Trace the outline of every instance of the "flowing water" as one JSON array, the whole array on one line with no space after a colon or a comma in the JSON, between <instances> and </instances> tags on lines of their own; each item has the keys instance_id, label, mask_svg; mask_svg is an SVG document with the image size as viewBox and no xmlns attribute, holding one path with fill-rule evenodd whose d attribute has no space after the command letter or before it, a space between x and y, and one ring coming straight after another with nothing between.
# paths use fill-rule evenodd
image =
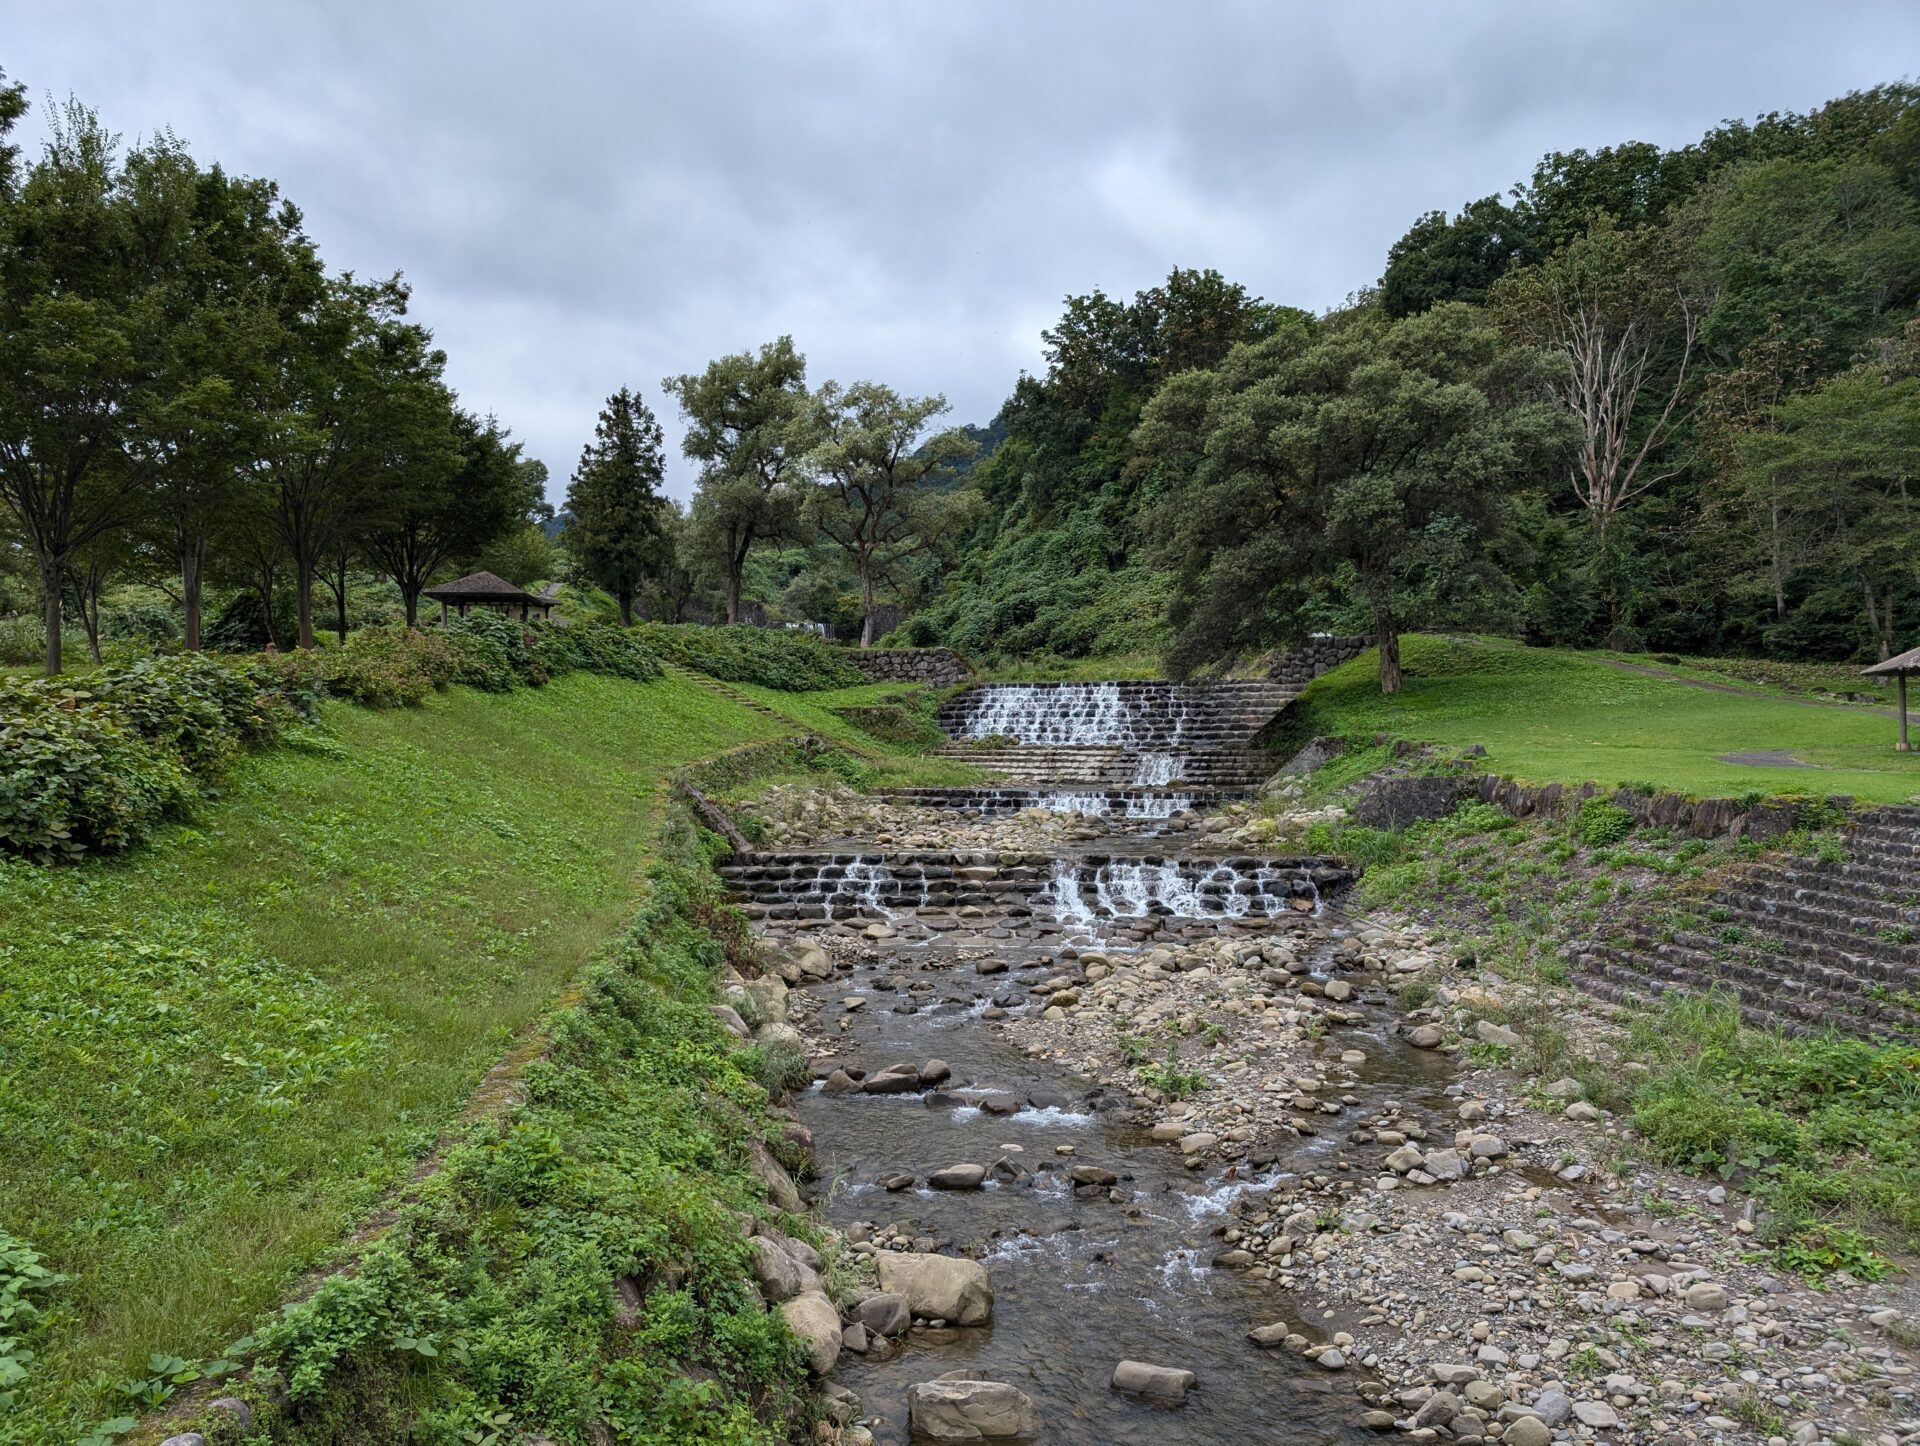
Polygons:
<instances>
[{"instance_id":1,"label":"flowing water","mask_svg":"<svg viewBox=\"0 0 1920 1446\"><path fill-rule=\"evenodd\" d=\"M1056 747L1114 746L1132 748L1180 742L1186 731L1189 714L1184 700L1169 709L1147 711L1133 707L1115 682L1078 685L1000 685L982 690L965 722L962 737L1011 737L1028 744Z\"/></svg>"},{"instance_id":2,"label":"flowing water","mask_svg":"<svg viewBox=\"0 0 1920 1446\"><path fill-rule=\"evenodd\" d=\"M870 1006L854 1014L843 1059L873 1069L898 1060L944 1059L954 1070L951 1082L927 1096L804 1095L797 1112L813 1132L820 1175L839 1181L824 1207L833 1225L903 1223L931 1246L981 1254L996 1288L994 1319L986 1328L914 1330L902 1355L881 1362L844 1352L835 1378L861 1395L863 1419L882 1417L878 1441L905 1444L907 1385L965 1367L1015 1385L1035 1400L1042 1423L1041 1442L1096 1446L1148 1441L1160 1446L1264 1442L1324 1446L1378 1439L1355 1426L1360 1407L1350 1387L1287 1351L1256 1348L1243 1337L1250 1328L1286 1318L1313 1335L1316 1323L1293 1318L1294 1297L1240 1271L1209 1268L1234 1200L1285 1187L1295 1174L1324 1168L1333 1133L1302 1141L1258 1169L1187 1171L1179 1154L1115 1112L1100 1110L1092 1082L1024 1055L979 1021L983 982L925 954L913 967L938 980L937 1003L901 1005L895 991L869 992ZM1383 1033L1349 1033L1323 1046L1334 1053L1359 1044L1370 1056L1354 1117L1388 1101L1437 1109L1448 1065ZM1122 1398L1108 1387L1113 1367L1124 1358L1195 1370L1199 1381L1184 1407L1168 1412ZM917 1176L963 1161L991 1165L1002 1159L1020 1162L1030 1179L962 1193L883 1190L877 1179L897 1169ZM1102 1191L1076 1196L1065 1170L1079 1162L1115 1171L1132 1200L1116 1204ZM1012 1115L992 1115L963 1102L973 1090L1011 1091L1027 1104ZM873 973L903 968L895 957L873 966ZM850 989L865 993L871 975L857 975ZM849 993L845 978L824 987Z\"/></svg>"}]
</instances>

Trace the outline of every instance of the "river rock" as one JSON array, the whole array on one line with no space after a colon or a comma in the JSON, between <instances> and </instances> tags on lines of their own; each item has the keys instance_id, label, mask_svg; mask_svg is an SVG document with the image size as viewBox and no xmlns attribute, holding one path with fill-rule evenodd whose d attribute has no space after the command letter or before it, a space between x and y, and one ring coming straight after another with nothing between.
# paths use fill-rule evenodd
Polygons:
<instances>
[{"instance_id":1,"label":"river rock","mask_svg":"<svg viewBox=\"0 0 1920 1446\"><path fill-rule=\"evenodd\" d=\"M1038 1417L1033 1401L1015 1387L999 1382L944 1377L910 1386L907 1393L909 1425L915 1439L933 1443L965 1443L1028 1440L1038 1435Z\"/></svg>"},{"instance_id":2,"label":"river rock","mask_svg":"<svg viewBox=\"0 0 1920 1446\"><path fill-rule=\"evenodd\" d=\"M1476 1024L1476 1035L1482 1042L1506 1048L1516 1048L1521 1044L1520 1036L1512 1029L1489 1020L1483 1019Z\"/></svg>"},{"instance_id":3,"label":"river rock","mask_svg":"<svg viewBox=\"0 0 1920 1446\"><path fill-rule=\"evenodd\" d=\"M797 1295L779 1307L788 1325L807 1346L809 1367L815 1374L824 1375L831 1371L839 1356L843 1339L842 1328L837 1312L828 1297L822 1291L814 1290Z\"/></svg>"},{"instance_id":4,"label":"river rock","mask_svg":"<svg viewBox=\"0 0 1920 1446\"><path fill-rule=\"evenodd\" d=\"M954 1191L974 1190L980 1188L987 1174L987 1168L978 1164L962 1163L952 1165L933 1172L928 1177L928 1185L934 1189Z\"/></svg>"},{"instance_id":5,"label":"river rock","mask_svg":"<svg viewBox=\"0 0 1920 1446\"><path fill-rule=\"evenodd\" d=\"M709 1011L729 1035L738 1040L746 1040L752 1035L750 1030L735 1008L726 1004L714 1004L709 1006Z\"/></svg>"},{"instance_id":6,"label":"river rock","mask_svg":"<svg viewBox=\"0 0 1920 1446\"><path fill-rule=\"evenodd\" d=\"M918 1076L922 1083L929 1086L937 1085L949 1079L952 1072L950 1067L944 1060L930 1059L919 1067Z\"/></svg>"},{"instance_id":7,"label":"river rock","mask_svg":"<svg viewBox=\"0 0 1920 1446\"><path fill-rule=\"evenodd\" d=\"M1603 1401L1588 1400L1575 1402L1572 1409L1574 1418L1587 1427L1597 1430L1611 1429L1619 1424L1618 1414L1614 1407Z\"/></svg>"},{"instance_id":8,"label":"river rock","mask_svg":"<svg viewBox=\"0 0 1920 1446\"><path fill-rule=\"evenodd\" d=\"M1413 1047L1421 1049L1435 1049L1443 1042L1444 1033L1439 1026L1432 1024L1422 1024L1408 1031L1406 1035L1407 1042Z\"/></svg>"},{"instance_id":9,"label":"river rock","mask_svg":"<svg viewBox=\"0 0 1920 1446\"><path fill-rule=\"evenodd\" d=\"M1542 1420L1533 1416L1522 1416L1508 1424L1500 1439L1503 1446L1551 1446L1553 1432Z\"/></svg>"},{"instance_id":10,"label":"river rock","mask_svg":"<svg viewBox=\"0 0 1920 1446\"><path fill-rule=\"evenodd\" d=\"M906 1300L899 1295L881 1291L857 1303L853 1311L856 1320L874 1334L884 1337L898 1336L906 1332L911 1323L911 1314Z\"/></svg>"},{"instance_id":11,"label":"river rock","mask_svg":"<svg viewBox=\"0 0 1920 1446\"><path fill-rule=\"evenodd\" d=\"M1069 1177L1076 1186L1110 1187L1116 1184L1118 1178L1114 1172L1099 1166L1088 1164L1075 1164L1069 1171Z\"/></svg>"},{"instance_id":12,"label":"river rock","mask_svg":"<svg viewBox=\"0 0 1920 1446\"><path fill-rule=\"evenodd\" d=\"M903 1297L915 1319L941 1319L960 1326L984 1325L991 1319L994 1293L987 1271L978 1261L929 1253L883 1251L875 1259L880 1290Z\"/></svg>"},{"instance_id":13,"label":"river rock","mask_svg":"<svg viewBox=\"0 0 1920 1446\"><path fill-rule=\"evenodd\" d=\"M748 1163L754 1174L761 1180L767 1191L769 1200L778 1208L796 1214L803 1208L798 1189L791 1177L775 1158L765 1143L756 1139L749 1142Z\"/></svg>"},{"instance_id":14,"label":"river rock","mask_svg":"<svg viewBox=\"0 0 1920 1446\"><path fill-rule=\"evenodd\" d=\"M1182 1405L1197 1379L1193 1371L1122 1359L1116 1366L1111 1381L1111 1389L1155 1405L1174 1407Z\"/></svg>"},{"instance_id":15,"label":"river rock","mask_svg":"<svg viewBox=\"0 0 1920 1446\"><path fill-rule=\"evenodd\" d=\"M917 1092L922 1088L918 1067L908 1064L893 1064L870 1076L860 1086L864 1092L876 1094L893 1094Z\"/></svg>"},{"instance_id":16,"label":"river rock","mask_svg":"<svg viewBox=\"0 0 1920 1446\"><path fill-rule=\"evenodd\" d=\"M1730 1304L1729 1294L1723 1286L1709 1282L1700 1282L1688 1287L1685 1297L1687 1308L1694 1311L1716 1313L1726 1310Z\"/></svg>"},{"instance_id":17,"label":"river rock","mask_svg":"<svg viewBox=\"0 0 1920 1446\"><path fill-rule=\"evenodd\" d=\"M780 1243L765 1235L757 1235L748 1242L752 1257L752 1267L763 1294L770 1303L779 1304L803 1293L820 1290L820 1281L815 1271L791 1255Z\"/></svg>"}]
</instances>

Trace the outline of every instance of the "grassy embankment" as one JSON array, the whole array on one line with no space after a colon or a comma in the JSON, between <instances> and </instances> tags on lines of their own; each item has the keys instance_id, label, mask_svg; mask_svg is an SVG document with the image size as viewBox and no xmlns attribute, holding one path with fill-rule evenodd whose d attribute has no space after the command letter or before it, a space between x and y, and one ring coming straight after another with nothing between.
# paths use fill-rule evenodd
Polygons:
<instances>
[{"instance_id":1,"label":"grassy embankment","mask_svg":"<svg viewBox=\"0 0 1920 1446\"><path fill-rule=\"evenodd\" d=\"M1832 1037L1791 1039L1741 1026L1732 998L1672 999L1658 1008L1625 1011L1621 1029L1602 1039L1578 1037L1556 995L1568 979L1562 948L1606 932L1627 912L1703 932L1716 929L1705 891L1720 866L1757 855L1756 845L1675 838L1663 829L1633 829L1626 813L1597 801L1582 818L1516 820L1482 804L1393 835L1354 827L1315 830L1311 845L1345 851L1371 866L1360 888L1365 904L1421 913L1443 925L1505 1008L1493 1009L1522 1035L1517 1057L1477 1041L1466 1048L1487 1063L1513 1063L1544 1080L1572 1073L1593 1100L1631 1120L1638 1132L1621 1149L1728 1179L1755 1194L1776 1214L1766 1241L1787 1269L1877 1274L1920 1244L1920 1049ZM1487 767L1532 782L1632 782L1701 796L1796 792L1899 802L1920 791L1920 763L1891 752L1891 720L1855 709L1818 709L1780 699L1735 697L1611 668L1587 656L1420 639L1408 640L1409 686L1397 700L1380 697L1370 656L1315 682L1305 727L1353 737L1382 733L1455 746L1485 743ZM1312 794L1329 798L1391 760L1386 748L1360 748L1313 776ZM1788 749L1819 769L1757 769L1719 762L1721 752ZM1788 837L1781 846L1828 857L1840 846L1830 832ZM1431 986L1411 985L1417 1004Z\"/></svg>"},{"instance_id":2,"label":"grassy embankment","mask_svg":"<svg viewBox=\"0 0 1920 1446\"><path fill-rule=\"evenodd\" d=\"M716 751L796 730L681 678L646 684L575 674L545 688L492 697L456 687L419 709L378 712L329 703L319 736L245 759L198 817L125 858L54 870L16 863L0 871L0 1228L29 1241L66 1281L40 1298L47 1313L27 1380L0 1440L59 1439L80 1423L139 1411L154 1354L196 1360L220 1350L415 1167L494 1063L543 1015L633 911L670 770Z\"/></svg>"},{"instance_id":3,"label":"grassy embankment","mask_svg":"<svg viewBox=\"0 0 1920 1446\"><path fill-rule=\"evenodd\" d=\"M1645 783L1699 797L1765 794L1850 795L1864 802L1904 802L1920 794L1920 756L1894 753L1894 721L1857 705L1814 706L1779 692L1765 698L1734 695L1622 670L1590 654L1418 636L1405 640L1406 684L1399 694L1383 697L1377 688L1377 657L1372 651L1313 682L1300 705L1300 727L1319 733L1359 736L1379 733L1449 745L1485 744L1488 769L1529 782ZM1752 766L1721 761L1724 754L1787 752L1809 767Z\"/></svg>"}]
</instances>

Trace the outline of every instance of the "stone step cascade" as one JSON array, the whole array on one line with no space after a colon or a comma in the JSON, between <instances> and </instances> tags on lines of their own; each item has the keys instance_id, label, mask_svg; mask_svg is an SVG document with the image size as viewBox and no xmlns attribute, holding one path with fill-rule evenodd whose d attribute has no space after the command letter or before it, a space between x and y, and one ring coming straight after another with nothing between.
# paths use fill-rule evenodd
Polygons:
<instances>
[{"instance_id":1,"label":"stone step cascade","mask_svg":"<svg viewBox=\"0 0 1920 1446\"><path fill-rule=\"evenodd\" d=\"M983 747L954 743L932 751L931 755L965 763L1021 784L1100 787L1106 789L1134 787L1168 787L1178 784L1216 790L1245 791L1270 776L1275 764L1268 754L1255 749L1225 748L1187 752L1130 751L1116 747L1017 745Z\"/></svg>"},{"instance_id":2,"label":"stone step cascade","mask_svg":"<svg viewBox=\"0 0 1920 1446\"><path fill-rule=\"evenodd\" d=\"M1593 992L1617 1001L1645 1001L1670 992L1703 994L1716 987L1738 993L1743 1016L1757 1024L1803 1033L1825 1028L1874 1037L1920 1041L1920 808L1886 807L1858 813L1840 833L1845 860L1775 856L1723 880L1690 918L1665 927L1647 921L1632 926L1624 939L1591 943L1572 957L1575 971Z\"/></svg>"},{"instance_id":3,"label":"stone step cascade","mask_svg":"<svg viewBox=\"0 0 1920 1446\"><path fill-rule=\"evenodd\" d=\"M968 689L945 701L937 716L943 731L956 738L1011 737L1022 743L1049 746L1110 746L1132 751L1201 750L1245 745L1296 696L1298 691L1264 679L1191 684L1153 682L990 684Z\"/></svg>"},{"instance_id":4,"label":"stone step cascade","mask_svg":"<svg viewBox=\"0 0 1920 1446\"><path fill-rule=\"evenodd\" d=\"M1008 918L1042 916L1064 922L1157 916L1203 920L1268 920L1315 907L1322 892L1351 882L1348 871L1318 858L1081 855L1074 857L933 850L874 854L805 852L757 855L721 865L721 872L749 918L760 920L821 919L889 919L904 913L972 911Z\"/></svg>"},{"instance_id":5,"label":"stone step cascade","mask_svg":"<svg viewBox=\"0 0 1920 1446\"><path fill-rule=\"evenodd\" d=\"M901 787L878 790L874 796L888 803L950 811L968 818L998 818L1032 810L1101 818L1114 822L1169 819L1194 810L1212 808L1238 793L1178 786L1159 788L980 787L954 786L950 787Z\"/></svg>"}]
</instances>

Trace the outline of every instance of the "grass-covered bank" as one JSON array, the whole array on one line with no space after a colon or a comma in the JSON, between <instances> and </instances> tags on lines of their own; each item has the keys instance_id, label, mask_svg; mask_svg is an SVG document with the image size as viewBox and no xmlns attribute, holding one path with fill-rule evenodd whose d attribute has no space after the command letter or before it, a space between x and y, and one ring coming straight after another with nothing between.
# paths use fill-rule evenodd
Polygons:
<instances>
[{"instance_id":1,"label":"grass-covered bank","mask_svg":"<svg viewBox=\"0 0 1920 1446\"><path fill-rule=\"evenodd\" d=\"M1848 794L1865 801L1902 802L1920 794L1920 754L1897 755L1893 720L1864 709L1731 694L1615 667L1598 656L1510 644L1418 636L1404 639L1405 687L1393 696L1378 692L1377 657L1371 651L1314 681L1297 707L1299 728L1352 737L1383 733L1451 746L1486 745L1488 769L1533 783L1597 781L1606 787L1645 782L1697 796L1741 796L1751 793ZM1776 767L1724 762L1721 755L1789 753L1809 767Z\"/></svg>"},{"instance_id":2,"label":"grass-covered bank","mask_svg":"<svg viewBox=\"0 0 1920 1446\"><path fill-rule=\"evenodd\" d=\"M782 733L783 725L682 679L647 683L573 674L542 689L490 696L456 688L415 709L376 712L331 703L320 736L240 760L218 799L127 858L55 870L13 863L0 874L0 1228L31 1243L66 1282L39 1296L47 1312L16 1408L0 1424L0 1440L61 1440L76 1424L136 1411L154 1353L196 1360L222 1348L426 1150L512 1038L538 1017L633 909L639 872L669 771L719 749Z\"/></svg>"}]
</instances>

